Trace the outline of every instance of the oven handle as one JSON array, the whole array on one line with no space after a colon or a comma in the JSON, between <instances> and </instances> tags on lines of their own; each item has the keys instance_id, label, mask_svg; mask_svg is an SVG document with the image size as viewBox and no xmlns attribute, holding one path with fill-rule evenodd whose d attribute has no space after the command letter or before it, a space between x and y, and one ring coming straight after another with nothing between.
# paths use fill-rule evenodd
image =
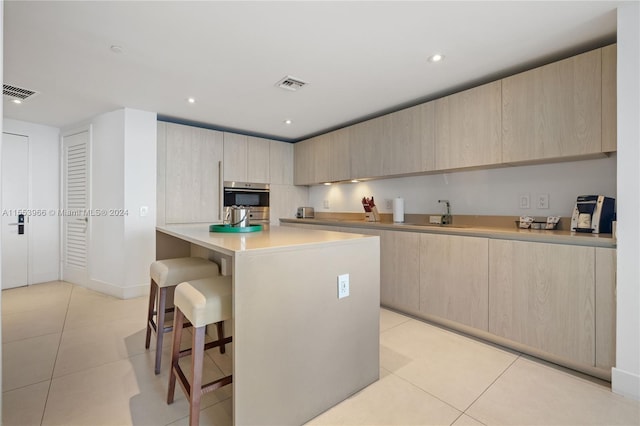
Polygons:
<instances>
[{"instance_id":1,"label":"oven handle","mask_svg":"<svg viewBox=\"0 0 640 426\"><path fill-rule=\"evenodd\" d=\"M240 192L240 193L244 192L265 193L269 193L269 189L263 189L243 188L237 188L225 187L224 190L226 192Z\"/></svg>"}]
</instances>

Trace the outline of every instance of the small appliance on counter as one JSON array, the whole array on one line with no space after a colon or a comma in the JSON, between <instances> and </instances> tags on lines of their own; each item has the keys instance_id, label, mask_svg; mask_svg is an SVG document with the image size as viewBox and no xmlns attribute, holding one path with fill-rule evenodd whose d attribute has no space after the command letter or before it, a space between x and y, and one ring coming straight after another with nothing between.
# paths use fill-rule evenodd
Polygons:
<instances>
[{"instance_id":1,"label":"small appliance on counter","mask_svg":"<svg viewBox=\"0 0 640 426\"><path fill-rule=\"evenodd\" d=\"M296 215L296 218L313 218L315 217L314 208L312 207L298 207Z\"/></svg>"},{"instance_id":2,"label":"small appliance on counter","mask_svg":"<svg viewBox=\"0 0 640 426\"><path fill-rule=\"evenodd\" d=\"M574 208L571 220L571 231L598 234L607 234L612 232L612 223L615 213L615 199L599 195L583 195L577 197L576 205Z\"/></svg>"}]
</instances>

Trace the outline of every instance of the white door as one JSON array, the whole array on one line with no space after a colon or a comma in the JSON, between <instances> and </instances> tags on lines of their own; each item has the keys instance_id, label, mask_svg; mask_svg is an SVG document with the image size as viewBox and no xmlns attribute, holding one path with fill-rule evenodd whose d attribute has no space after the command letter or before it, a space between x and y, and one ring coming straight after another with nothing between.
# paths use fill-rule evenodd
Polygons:
<instances>
[{"instance_id":1,"label":"white door","mask_svg":"<svg viewBox=\"0 0 640 426\"><path fill-rule=\"evenodd\" d=\"M2 150L1 154L2 160L2 229L1 233L2 253L2 289L28 285L28 234L29 180L28 160L29 150L28 137L12 134L2 133Z\"/></svg>"},{"instance_id":2,"label":"white door","mask_svg":"<svg viewBox=\"0 0 640 426\"><path fill-rule=\"evenodd\" d=\"M62 277L65 281L84 286L87 284L88 274L89 221L88 213L89 205L89 163L88 159L89 143L89 131L85 131L63 137L63 172L62 211L63 215L62 232Z\"/></svg>"}]
</instances>

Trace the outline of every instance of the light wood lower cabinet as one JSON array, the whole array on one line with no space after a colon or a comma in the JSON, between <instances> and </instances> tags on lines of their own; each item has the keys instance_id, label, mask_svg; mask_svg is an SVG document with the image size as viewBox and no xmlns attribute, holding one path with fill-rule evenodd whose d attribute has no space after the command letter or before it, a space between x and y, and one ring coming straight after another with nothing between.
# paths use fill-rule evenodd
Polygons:
<instances>
[{"instance_id":1,"label":"light wood lower cabinet","mask_svg":"<svg viewBox=\"0 0 640 426\"><path fill-rule=\"evenodd\" d=\"M420 234L409 232L380 231L381 275L381 303L390 307L415 311L419 310L420 290Z\"/></svg>"},{"instance_id":2,"label":"light wood lower cabinet","mask_svg":"<svg viewBox=\"0 0 640 426\"><path fill-rule=\"evenodd\" d=\"M589 247L502 240L490 240L489 245L489 331L494 334L582 364L593 366L595 361L595 248Z\"/></svg>"},{"instance_id":3,"label":"light wood lower cabinet","mask_svg":"<svg viewBox=\"0 0 640 426\"><path fill-rule=\"evenodd\" d=\"M484 238L445 235L424 234L420 236L420 311L428 315L433 315L486 331L488 330L488 252L489 240Z\"/></svg>"},{"instance_id":4,"label":"light wood lower cabinet","mask_svg":"<svg viewBox=\"0 0 640 426\"><path fill-rule=\"evenodd\" d=\"M615 366L616 340L616 249L602 248L595 248L596 270L596 342L595 367L607 369Z\"/></svg>"}]
</instances>

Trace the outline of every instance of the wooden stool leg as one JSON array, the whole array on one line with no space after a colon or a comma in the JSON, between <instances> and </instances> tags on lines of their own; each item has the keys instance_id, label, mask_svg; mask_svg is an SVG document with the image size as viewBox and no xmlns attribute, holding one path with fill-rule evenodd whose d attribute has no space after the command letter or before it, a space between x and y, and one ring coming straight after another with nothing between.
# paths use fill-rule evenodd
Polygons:
<instances>
[{"instance_id":1,"label":"wooden stool leg","mask_svg":"<svg viewBox=\"0 0 640 426\"><path fill-rule=\"evenodd\" d=\"M174 312L174 329L171 360L167 401L168 405L172 403L174 399L176 379L178 363L180 356L180 346L183 327L184 315L177 307Z\"/></svg>"},{"instance_id":2,"label":"wooden stool leg","mask_svg":"<svg viewBox=\"0 0 640 426\"><path fill-rule=\"evenodd\" d=\"M227 351L225 350L224 337L224 323L225 322L221 321L217 323L216 322L218 340L222 341L219 347L220 353L223 354Z\"/></svg>"},{"instance_id":3,"label":"wooden stool leg","mask_svg":"<svg viewBox=\"0 0 640 426\"><path fill-rule=\"evenodd\" d=\"M194 328L192 342L192 359L191 372L192 382L189 396L190 402L190 418L189 422L190 426L198 426L199 422L200 406L202 391L202 376L204 353L205 336L206 326Z\"/></svg>"},{"instance_id":4,"label":"wooden stool leg","mask_svg":"<svg viewBox=\"0 0 640 426\"><path fill-rule=\"evenodd\" d=\"M166 300L167 286L159 289L159 300L157 308L157 321L156 326L157 328L156 333L157 337L156 348L155 371L156 375L160 373L163 342L166 305Z\"/></svg>"},{"instance_id":5,"label":"wooden stool leg","mask_svg":"<svg viewBox=\"0 0 640 426\"><path fill-rule=\"evenodd\" d=\"M151 333L152 325L151 324L153 320L154 310L156 301L157 287L156 283L151 278L150 283L150 288L149 301L147 321L147 327L145 344L145 348L149 349L150 345Z\"/></svg>"}]
</instances>

